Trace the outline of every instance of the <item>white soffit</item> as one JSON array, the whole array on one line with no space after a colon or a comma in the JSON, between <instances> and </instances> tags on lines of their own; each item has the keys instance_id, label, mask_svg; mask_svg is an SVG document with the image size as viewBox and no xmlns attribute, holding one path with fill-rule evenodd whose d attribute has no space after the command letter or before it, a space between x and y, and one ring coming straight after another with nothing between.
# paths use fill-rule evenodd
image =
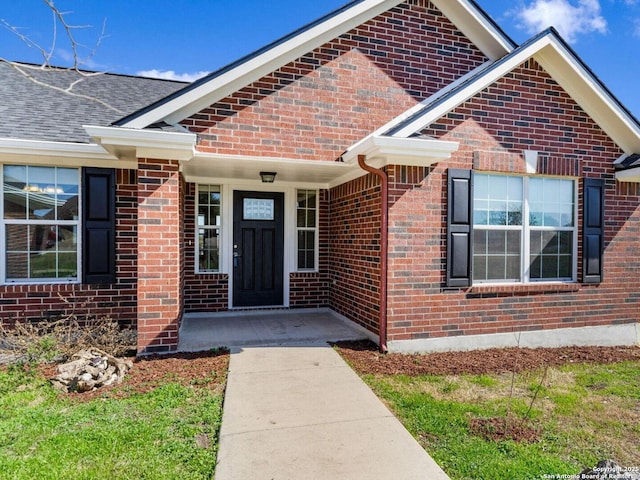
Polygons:
<instances>
[{"instance_id":1,"label":"white soffit","mask_svg":"<svg viewBox=\"0 0 640 480\"><path fill-rule=\"evenodd\" d=\"M337 37L400 4L403 0L365 0L341 12L256 56L252 57L190 90L137 116L134 116L121 126L140 129L160 121L175 124L233 93ZM437 0L433 2L489 59L496 59L510 52L514 48L509 39L468 0Z\"/></svg>"},{"instance_id":2,"label":"white soffit","mask_svg":"<svg viewBox=\"0 0 640 480\"><path fill-rule=\"evenodd\" d=\"M623 182L640 183L640 167L639 167L618 171L614 174L617 181Z\"/></svg>"},{"instance_id":3,"label":"white soffit","mask_svg":"<svg viewBox=\"0 0 640 480\"><path fill-rule=\"evenodd\" d=\"M196 135L191 133L183 133L132 129L116 127L82 126L93 139L114 156L125 159L150 158L187 161L193 158L195 154Z\"/></svg>"},{"instance_id":4,"label":"white soffit","mask_svg":"<svg viewBox=\"0 0 640 480\"><path fill-rule=\"evenodd\" d=\"M213 181L223 181L227 180L252 182L259 180L261 171L277 172L276 181L279 185L299 185L303 184L314 185L320 188L330 188L336 179L360 169L356 166L341 162L305 160L271 157L266 157L197 153L193 160L182 164L181 170L186 180L190 182ZM360 175L366 174L361 170Z\"/></svg>"}]
</instances>

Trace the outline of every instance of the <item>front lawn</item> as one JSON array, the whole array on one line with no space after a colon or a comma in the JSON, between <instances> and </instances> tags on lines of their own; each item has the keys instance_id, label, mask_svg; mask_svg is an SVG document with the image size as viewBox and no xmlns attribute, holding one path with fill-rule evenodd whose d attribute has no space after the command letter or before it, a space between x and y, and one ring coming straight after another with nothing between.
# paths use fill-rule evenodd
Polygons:
<instances>
[{"instance_id":1,"label":"front lawn","mask_svg":"<svg viewBox=\"0 0 640 480\"><path fill-rule=\"evenodd\" d=\"M446 368L465 369L448 354L447 365L435 366L444 359L436 355L403 356L395 362L392 353L384 357L371 353L371 370L364 366L362 351L351 362L378 396L382 398L419 442L452 479L501 480L559 478L563 475L574 475L604 459L611 459L626 467L640 467L640 360L599 364L574 362L569 356L552 367L547 366L510 373L507 365L495 372L482 371L482 367L501 364L498 351L488 351L474 359L473 374L446 374ZM423 374L410 365L432 366L443 373ZM340 348L341 353L349 360L349 348ZM397 364L390 370L385 363ZM634 351L640 359L640 348Z\"/></svg>"},{"instance_id":2,"label":"front lawn","mask_svg":"<svg viewBox=\"0 0 640 480\"><path fill-rule=\"evenodd\" d=\"M16 366L0 369L0 477L11 479L213 479L217 449L217 438L220 425L228 354L211 353L197 358L168 358L138 359L122 386L84 394L60 394L52 388L40 369L26 370Z\"/></svg>"}]
</instances>

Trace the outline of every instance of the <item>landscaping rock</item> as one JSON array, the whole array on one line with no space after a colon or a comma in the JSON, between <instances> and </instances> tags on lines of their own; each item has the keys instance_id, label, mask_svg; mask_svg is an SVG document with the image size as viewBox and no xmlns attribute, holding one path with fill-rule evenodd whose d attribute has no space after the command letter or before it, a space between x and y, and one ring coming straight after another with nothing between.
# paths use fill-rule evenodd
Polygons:
<instances>
[{"instance_id":1,"label":"landscaping rock","mask_svg":"<svg viewBox=\"0 0 640 480\"><path fill-rule=\"evenodd\" d=\"M636 467L622 467L611 460L602 460L593 468L583 470L579 475L579 480L640 480L640 469Z\"/></svg>"},{"instance_id":2,"label":"landscaping rock","mask_svg":"<svg viewBox=\"0 0 640 480\"><path fill-rule=\"evenodd\" d=\"M54 387L64 392L85 392L92 391L104 386L122 382L126 373L133 365L130 360L116 358L96 348L87 350L82 350L72 356L72 360L58 366L58 375L51 380Z\"/></svg>"}]
</instances>

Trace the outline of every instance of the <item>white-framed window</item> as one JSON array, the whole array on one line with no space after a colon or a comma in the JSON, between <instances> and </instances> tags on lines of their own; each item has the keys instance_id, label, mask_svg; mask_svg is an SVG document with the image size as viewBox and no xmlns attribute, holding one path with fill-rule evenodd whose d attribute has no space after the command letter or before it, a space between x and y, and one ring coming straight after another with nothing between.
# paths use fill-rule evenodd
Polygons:
<instances>
[{"instance_id":1,"label":"white-framed window","mask_svg":"<svg viewBox=\"0 0 640 480\"><path fill-rule=\"evenodd\" d=\"M197 240L196 244L197 252L196 272L203 273L220 272L221 233L222 225L221 220L222 198L220 185L198 185L196 210L197 222Z\"/></svg>"},{"instance_id":2,"label":"white-framed window","mask_svg":"<svg viewBox=\"0 0 640 480\"><path fill-rule=\"evenodd\" d=\"M17 165L2 165L2 232L4 248L3 263L4 281L8 283L19 282L68 282L79 281L80 263L79 239L80 229L80 173L78 168Z\"/></svg>"},{"instance_id":3,"label":"white-framed window","mask_svg":"<svg viewBox=\"0 0 640 480\"><path fill-rule=\"evenodd\" d=\"M473 283L560 281L575 281L577 265L576 181L567 179L476 173L474 177L473 200Z\"/></svg>"},{"instance_id":4,"label":"white-framed window","mask_svg":"<svg viewBox=\"0 0 640 480\"><path fill-rule=\"evenodd\" d=\"M297 220L296 227L296 246L297 258L296 265L298 271L315 270L317 267L317 227L318 217L317 213L318 209L317 202L318 194L317 190L299 189L296 192L297 197L296 210L296 216Z\"/></svg>"}]
</instances>

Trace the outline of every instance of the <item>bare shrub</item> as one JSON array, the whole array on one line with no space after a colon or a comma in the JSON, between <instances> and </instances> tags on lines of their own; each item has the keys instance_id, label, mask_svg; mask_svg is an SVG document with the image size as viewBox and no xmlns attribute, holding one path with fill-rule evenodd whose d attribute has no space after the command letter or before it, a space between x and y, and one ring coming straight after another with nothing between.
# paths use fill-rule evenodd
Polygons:
<instances>
[{"instance_id":1,"label":"bare shrub","mask_svg":"<svg viewBox=\"0 0 640 480\"><path fill-rule=\"evenodd\" d=\"M8 355L13 361L31 363L63 362L67 360L78 351L83 349L98 348L116 357L125 355L135 348L136 342L136 334L131 328L121 328L117 321L108 316L86 315L78 315L73 305L67 300L61 297L66 304L71 306L71 311L55 319L43 319L36 322L25 320L16 320L11 327L0 324L0 354Z\"/></svg>"}]
</instances>

